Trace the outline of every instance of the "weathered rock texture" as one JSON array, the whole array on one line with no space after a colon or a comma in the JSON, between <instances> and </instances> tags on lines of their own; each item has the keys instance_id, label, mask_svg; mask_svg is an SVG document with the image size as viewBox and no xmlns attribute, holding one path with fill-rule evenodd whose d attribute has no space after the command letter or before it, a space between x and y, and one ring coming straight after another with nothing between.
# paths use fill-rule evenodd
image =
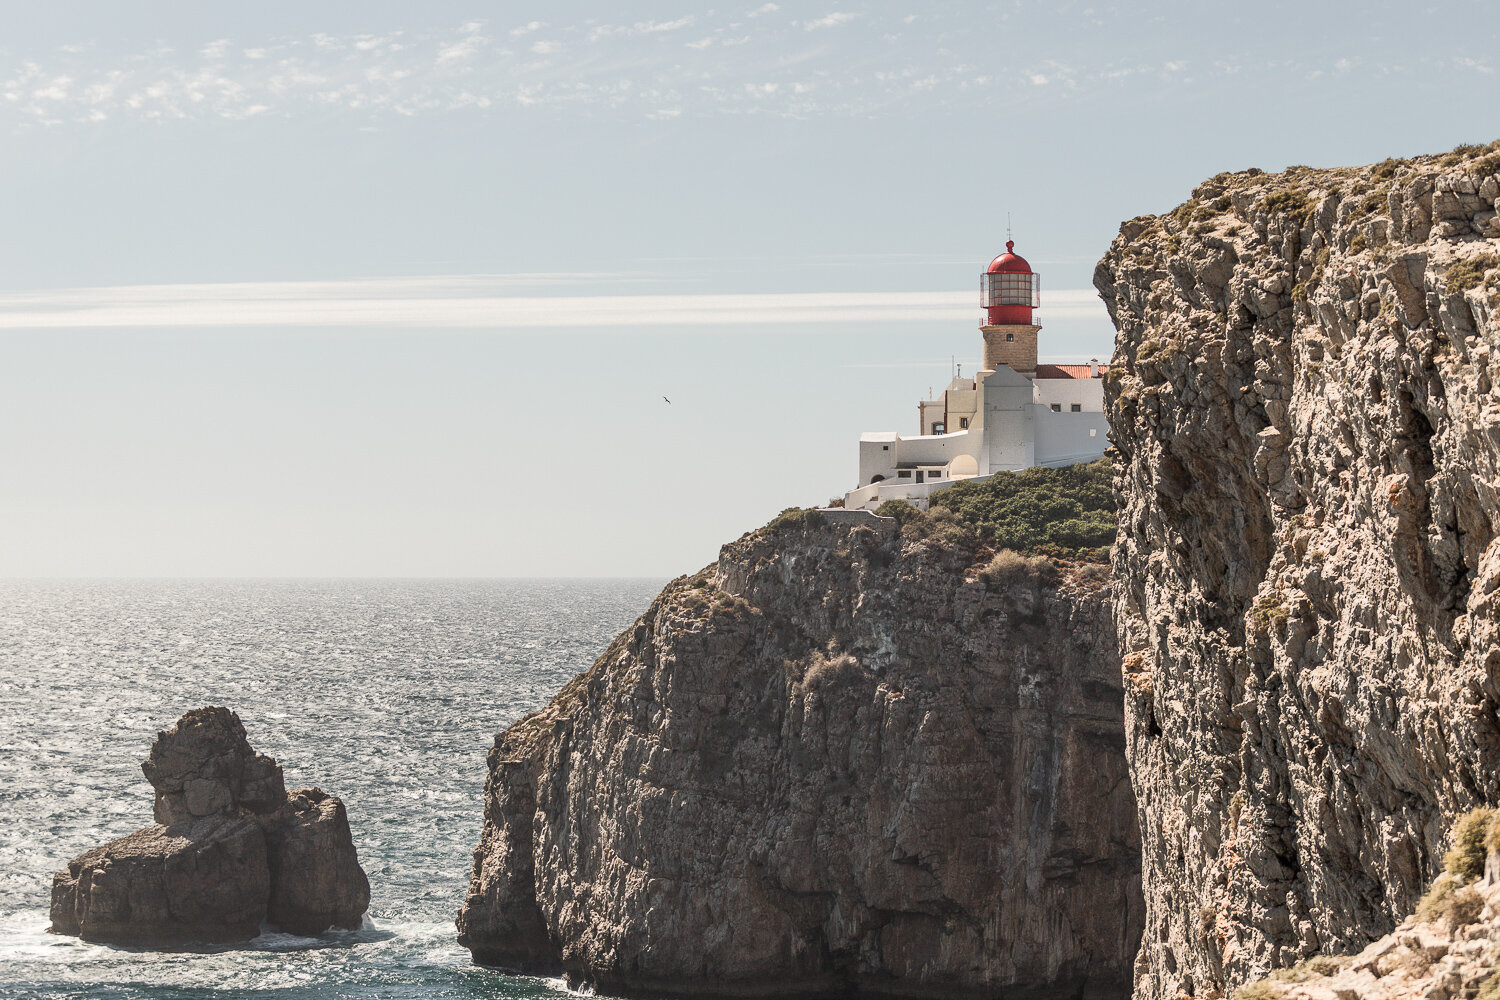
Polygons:
<instances>
[{"instance_id":1,"label":"weathered rock texture","mask_svg":"<svg viewBox=\"0 0 1500 1000\"><path fill-rule=\"evenodd\" d=\"M1094 278L1120 331L1106 392L1120 468L1121 532L1115 562L1131 773L1141 808L1147 923L1138 971L1140 1000L1216 995L1312 954L1354 951L1391 930L1435 872L1449 818L1475 803L1500 799L1497 624L1500 548L1493 544L1500 492L1500 326L1496 319L1498 147L1352 169L1221 174L1169 216L1125 222Z\"/></svg>"},{"instance_id":2,"label":"weathered rock texture","mask_svg":"<svg viewBox=\"0 0 1500 1000\"><path fill-rule=\"evenodd\" d=\"M1438 904L1428 903L1389 934L1373 942L1358 954L1339 958L1318 957L1276 973L1244 991L1258 1000L1453 1000L1478 997L1485 1000L1500 994L1500 972L1496 968L1496 943L1500 941L1500 855L1490 851L1483 877L1452 892Z\"/></svg>"},{"instance_id":3,"label":"weathered rock texture","mask_svg":"<svg viewBox=\"0 0 1500 1000\"><path fill-rule=\"evenodd\" d=\"M1103 573L1095 566L1050 579L1034 565L1007 581L977 577L973 544L926 543L872 528L827 523L815 514L764 528L725 547L716 565L668 585L642 618L545 708L500 734L490 755L485 820L468 898L459 918L460 939L481 963L565 974L605 991L747 996L863 993L892 996L1126 996L1140 927L1138 842L1122 746L1120 676Z\"/></svg>"},{"instance_id":4,"label":"weathered rock texture","mask_svg":"<svg viewBox=\"0 0 1500 1000\"><path fill-rule=\"evenodd\" d=\"M51 930L95 941L156 947L250 939L268 922L294 934L317 934L331 927L359 928L369 901L369 884L359 867L343 804L315 787L286 793L280 767L271 759L252 751L238 716L223 707L189 711L173 729L160 733L142 770L155 789L155 814L159 824L84 853L53 879Z\"/></svg>"}]
</instances>

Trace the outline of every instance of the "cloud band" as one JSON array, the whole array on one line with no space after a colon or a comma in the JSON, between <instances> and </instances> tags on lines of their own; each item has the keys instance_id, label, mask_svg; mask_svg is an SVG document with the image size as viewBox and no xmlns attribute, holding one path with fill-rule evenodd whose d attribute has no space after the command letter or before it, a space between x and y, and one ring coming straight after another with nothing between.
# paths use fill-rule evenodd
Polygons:
<instances>
[{"instance_id":1,"label":"cloud band","mask_svg":"<svg viewBox=\"0 0 1500 1000\"><path fill-rule=\"evenodd\" d=\"M442 276L342 281L130 286L0 293L0 329L199 328L257 327L466 328L481 329L575 327L841 325L855 323L961 322L980 319L976 294L968 292L842 292L737 294L573 295L494 295L509 279L504 276ZM1068 318L1108 319L1095 293L1088 290L1047 291L1039 319Z\"/></svg>"}]
</instances>

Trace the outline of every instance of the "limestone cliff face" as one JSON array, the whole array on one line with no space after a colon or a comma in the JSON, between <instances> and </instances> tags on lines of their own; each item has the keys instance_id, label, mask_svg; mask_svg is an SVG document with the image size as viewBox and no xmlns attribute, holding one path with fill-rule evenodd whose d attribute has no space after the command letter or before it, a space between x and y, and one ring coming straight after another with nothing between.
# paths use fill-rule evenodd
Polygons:
<instances>
[{"instance_id":1,"label":"limestone cliff face","mask_svg":"<svg viewBox=\"0 0 1500 1000\"><path fill-rule=\"evenodd\" d=\"M1106 391L1119 464L1122 529L1114 557L1131 772L1141 807L1147 923L1138 971L1140 1000L1216 995L1311 954L1355 951L1393 928L1435 873L1449 819L1472 804L1500 799L1497 624L1500 548L1493 544L1500 505L1500 326L1497 321L1499 146L1364 168L1218 175L1169 216L1128 221L1094 276L1120 332Z\"/></svg>"},{"instance_id":2,"label":"limestone cliff face","mask_svg":"<svg viewBox=\"0 0 1500 1000\"><path fill-rule=\"evenodd\" d=\"M460 939L479 962L568 975L606 991L734 996L857 993L897 996L1031 995L1126 996L1141 914L1135 812L1123 756L1120 679L1107 586L1096 569L980 578L974 544L905 540L894 531L827 523L814 515L757 531L725 547L716 565L669 585L640 620L543 710L500 734L490 755L485 821L468 898L459 918Z\"/></svg>"}]
</instances>

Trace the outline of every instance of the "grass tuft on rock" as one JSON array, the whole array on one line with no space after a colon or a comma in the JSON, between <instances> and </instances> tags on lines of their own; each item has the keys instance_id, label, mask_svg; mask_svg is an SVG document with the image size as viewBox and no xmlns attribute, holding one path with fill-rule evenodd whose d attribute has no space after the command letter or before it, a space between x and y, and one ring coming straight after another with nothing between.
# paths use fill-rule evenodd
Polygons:
<instances>
[{"instance_id":1,"label":"grass tuft on rock","mask_svg":"<svg viewBox=\"0 0 1500 1000\"><path fill-rule=\"evenodd\" d=\"M1451 265L1445 275L1445 284L1449 292L1461 292L1478 286L1485 279L1485 273L1500 266L1500 259L1493 254L1480 254Z\"/></svg>"},{"instance_id":2,"label":"grass tuft on rock","mask_svg":"<svg viewBox=\"0 0 1500 1000\"><path fill-rule=\"evenodd\" d=\"M1300 226L1305 226L1315 212L1315 207L1305 191L1298 187L1288 187L1269 195L1264 199L1263 206L1268 211L1290 218Z\"/></svg>"},{"instance_id":3,"label":"grass tuft on rock","mask_svg":"<svg viewBox=\"0 0 1500 1000\"><path fill-rule=\"evenodd\" d=\"M1500 815L1500 811L1485 806L1468 811L1456 820L1453 829L1453 845L1444 857L1444 869L1446 873L1464 883L1471 882L1483 874L1487 849L1486 842Z\"/></svg>"},{"instance_id":4,"label":"grass tuft on rock","mask_svg":"<svg viewBox=\"0 0 1500 1000\"><path fill-rule=\"evenodd\" d=\"M1451 929L1465 925L1477 919L1483 907L1483 899L1469 885L1483 874L1488 851L1496 847L1500 836L1500 809L1481 807L1465 812L1454 822L1451 847L1444 856L1444 869L1418 903L1414 915L1423 922L1448 924Z\"/></svg>"}]
</instances>

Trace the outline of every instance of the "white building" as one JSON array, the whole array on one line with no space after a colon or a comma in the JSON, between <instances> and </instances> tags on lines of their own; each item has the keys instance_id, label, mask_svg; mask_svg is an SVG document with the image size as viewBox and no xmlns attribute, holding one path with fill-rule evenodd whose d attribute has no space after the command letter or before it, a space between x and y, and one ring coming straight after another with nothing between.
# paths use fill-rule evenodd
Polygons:
<instances>
[{"instance_id":1,"label":"white building","mask_svg":"<svg viewBox=\"0 0 1500 1000\"><path fill-rule=\"evenodd\" d=\"M939 398L919 401L919 434L905 437L895 432L864 433L859 442L859 485L845 496L845 507L873 509L889 499L909 499L925 507L926 496L954 481L1035 466L1060 467L1098 458L1108 446L1102 382L1108 367L1092 362L1087 365L1038 365L1038 326L1033 311L1040 306L1039 278L1007 241L1006 252L995 259L981 278L983 366L974 378L955 377Z\"/></svg>"}]
</instances>

